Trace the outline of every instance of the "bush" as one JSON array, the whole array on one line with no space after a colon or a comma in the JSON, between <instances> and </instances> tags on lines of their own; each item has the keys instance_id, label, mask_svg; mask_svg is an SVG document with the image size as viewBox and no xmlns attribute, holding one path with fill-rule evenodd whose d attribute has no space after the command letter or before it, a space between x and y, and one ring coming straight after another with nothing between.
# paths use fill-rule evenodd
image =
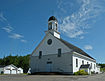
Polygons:
<instances>
[{"instance_id":1,"label":"bush","mask_svg":"<svg viewBox=\"0 0 105 81\"><path fill-rule=\"evenodd\" d=\"M96 74L95 71L91 71L91 74Z\"/></svg>"},{"instance_id":2,"label":"bush","mask_svg":"<svg viewBox=\"0 0 105 81\"><path fill-rule=\"evenodd\" d=\"M79 75L79 71L75 72L74 71L74 75Z\"/></svg>"},{"instance_id":3,"label":"bush","mask_svg":"<svg viewBox=\"0 0 105 81\"><path fill-rule=\"evenodd\" d=\"M84 70L80 70L76 72L74 72L74 75L88 75L88 73Z\"/></svg>"}]
</instances>

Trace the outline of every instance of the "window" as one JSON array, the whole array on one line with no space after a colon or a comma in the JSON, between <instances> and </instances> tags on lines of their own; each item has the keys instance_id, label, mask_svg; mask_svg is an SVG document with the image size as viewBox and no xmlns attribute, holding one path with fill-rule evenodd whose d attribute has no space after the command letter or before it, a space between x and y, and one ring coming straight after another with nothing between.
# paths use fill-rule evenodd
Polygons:
<instances>
[{"instance_id":1,"label":"window","mask_svg":"<svg viewBox=\"0 0 105 81\"><path fill-rule=\"evenodd\" d=\"M92 67L92 62L91 64L91 69Z\"/></svg>"},{"instance_id":2,"label":"window","mask_svg":"<svg viewBox=\"0 0 105 81\"><path fill-rule=\"evenodd\" d=\"M82 65L84 65L84 60L82 60Z\"/></svg>"},{"instance_id":3,"label":"window","mask_svg":"<svg viewBox=\"0 0 105 81\"><path fill-rule=\"evenodd\" d=\"M62 48L58 49L58 57L61 57L61 49Z\"/></svg>"},{"instance_id":4,"label":"window","mask_svg":"<svg viewBox=\"0 0 105 81\"><path fill-rule=\"evenodd\" d=\"M53 29L52 28L52 23L50 21L48 29L49 30Z\"/></svg>"},{"instance_id":5,"label":"window","mask_svg":"<svg viewBox=\"0 0 105 81\"><path fill-rule=\"evenodd\" d=\"M95 68L95 63L94 65L94 70Z\"/></svg>"},{"instance_id":6,"label":"window","mask_svg":"<svg viewBox=\"0 0 105 81\"><path fill-rule=\"evenodd\" d=\"M50 45L52 44L52 40L50 39L48 39L47 44Z\"/></svg>"},{"instance_id":7,"label":"window","mask_svg":"<svg viewBox=\"0 0 105 81\"><path fill-rule=\"evenodd\" d=\"M76 59L76 67L78 67L78 59Z\"/></svg>"},{"instance_id":8,"label":"window","mask_svg":"<svg viewBox=\"0 0 105 81\"><path fill-rule=\"evenodd\" d=\"M56 25L56 31L57 29L57 23Z\"/></svg>"},{"instance_id":9,"label":"window","mask_svg":"<svg viewBox=\"0 0 105 81\"><path fill-rule=\"evenodd\" d=\"M39 59L41 59L42 55L42 51L39 51Z\"/></svg>"}]
</instances>

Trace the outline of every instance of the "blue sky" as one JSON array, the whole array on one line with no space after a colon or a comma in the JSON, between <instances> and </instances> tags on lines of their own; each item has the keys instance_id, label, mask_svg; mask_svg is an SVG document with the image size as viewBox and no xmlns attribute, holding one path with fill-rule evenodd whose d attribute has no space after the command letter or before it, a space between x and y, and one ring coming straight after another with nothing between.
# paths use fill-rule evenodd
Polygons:
<instances>
[{"instance_id":1,"label":"blue sky","mask_svg":"<svg viewBox=\"0 0 105 81\"><path fill-rule=\"evenodd\" d=\"M105 42L104 44L105 38L105 31L104 33L105 27L105 5L105 0L59 0L0 0L0 58L10 55L10 53L13 55L21 55L23 56L32 53L32 52L35 48L38 45L45 35L44 31L46 31L48 26L48 18L53 15L58 19L59 26L59 32L61 33L61 37L65 40L77 46L82 49L97 60L97 62L101 63L105 63Z\"/></svg>"}]
</instances>

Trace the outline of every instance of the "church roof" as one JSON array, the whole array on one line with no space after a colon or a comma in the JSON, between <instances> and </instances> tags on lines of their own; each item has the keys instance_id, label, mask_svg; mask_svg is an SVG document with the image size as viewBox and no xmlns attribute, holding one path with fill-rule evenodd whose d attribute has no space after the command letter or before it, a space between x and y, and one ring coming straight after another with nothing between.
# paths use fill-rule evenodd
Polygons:
<instances>
[{"instance_id":1,"label":"church roof","mask_svg":"<svg viewBox=\"0 0 105 81\"><path fill-rule=\"evenodd\" d=\"M56 20L57 22L57 19L53 16L51 16L48 21L52 20Z\"/></svg>"},{"instance_id":2,"label":"church roof","mask_svg":"<svg viewBox=\"0 0 105 81\"><path fill-rule=\"evenodd\" d=\"M79 48L71 44L64 40L60 38L61 39L56 38L59 40L63 43L68 47L71 49L73 49L73 51L74 51L88 57L94 60L96 59L93 58L85 52Z\"/></svg>"}]
</instances>

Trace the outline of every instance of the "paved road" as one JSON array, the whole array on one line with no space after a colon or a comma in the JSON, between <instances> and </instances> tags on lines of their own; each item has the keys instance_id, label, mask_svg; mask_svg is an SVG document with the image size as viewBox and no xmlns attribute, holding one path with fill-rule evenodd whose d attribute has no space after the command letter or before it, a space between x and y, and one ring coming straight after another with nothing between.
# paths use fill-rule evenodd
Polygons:
<instances>
[{"instance_id":1,"label":"paved road","mask_svg":"<svg viewBox=\"0 0 105 81\"><path fill-rule=\"evenodd\" d=\"M94 75L84 76L79 76L65 75L0 75L0 81L105 81L105 73L103 74Z\"/></svg>"}]
</instances>

